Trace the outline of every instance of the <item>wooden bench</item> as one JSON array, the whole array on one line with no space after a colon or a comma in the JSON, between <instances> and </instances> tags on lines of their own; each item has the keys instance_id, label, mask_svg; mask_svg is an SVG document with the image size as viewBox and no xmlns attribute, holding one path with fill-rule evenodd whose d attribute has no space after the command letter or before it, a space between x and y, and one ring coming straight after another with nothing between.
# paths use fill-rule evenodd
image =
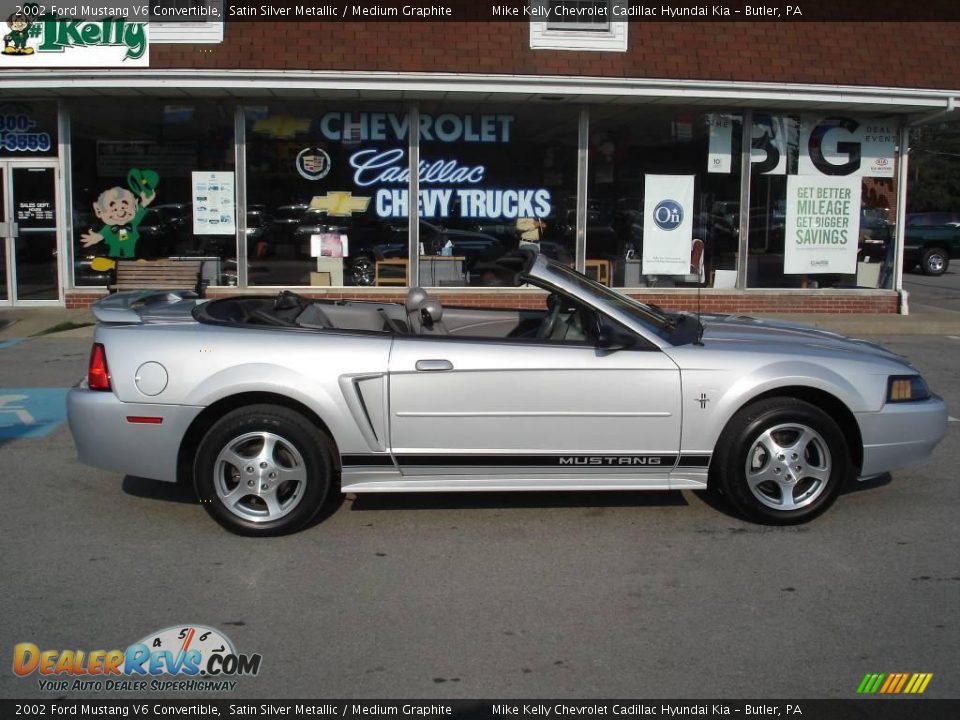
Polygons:
<instances>
[{"instance_id":1,"label":"wooden bench","mask_svg":"<svg viewBox=\"0 0 960 720\"><path fill-rule=\"evenodd\" d=\"M405 286L407 283L407 269L408 263L406 259L400 259L395 258L389 259L377 260L375 266L375 275L374 284L378 286L389 285L398 285ZM389 276L382 272L385 267L395 267L402 268L403 274L396 276Z\"/></svg>"},{"instance_id":2,"label":"wooden bench","mask_svg":"<svg viewBox=\"0 0 960 720\"><path fill-rule=\"evenodd\" d=\"M191 290L202 296L203 288L201 275L202 267L202 260L170 260L162 259L150 261L118 260L115 271L115 282L108 287L111 292L133 290L152 289Z\"/></svg>"}]
</instances>

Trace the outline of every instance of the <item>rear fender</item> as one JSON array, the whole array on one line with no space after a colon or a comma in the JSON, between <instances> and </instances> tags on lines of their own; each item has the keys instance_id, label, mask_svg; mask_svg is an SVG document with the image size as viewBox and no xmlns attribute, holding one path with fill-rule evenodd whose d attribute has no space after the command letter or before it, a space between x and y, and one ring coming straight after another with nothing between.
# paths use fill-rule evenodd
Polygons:
<instances>
[{"instance_id":1,"label":"rear fender","mask_svg":"<svg viewBox=\"0 0 960 720\"><path fill-rule=\"evenodd\" d=\"M265 363L249 363L224 369L205 379L183 400L184 404L202 407L207 407L229 397L247 393L270 393L290 398L309 408L326 423L338 447L355 446L359 433L341 419L352 417L341 395L335 397L329 389L315 379L282 366Z\"/></svg>"}]
</instances>

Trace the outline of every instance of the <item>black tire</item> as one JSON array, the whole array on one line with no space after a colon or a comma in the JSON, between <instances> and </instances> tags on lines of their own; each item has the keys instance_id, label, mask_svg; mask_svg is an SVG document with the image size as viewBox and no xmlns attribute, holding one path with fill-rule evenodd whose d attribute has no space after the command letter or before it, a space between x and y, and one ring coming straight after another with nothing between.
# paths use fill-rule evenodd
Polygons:
<instances>
[{"instance_id":1,"label":"black tire","mask_svg":"<svg viewBox=\"0 0 960 720\"><path fill-rule=\"evenodd\" d=\"M227 529L237 534L257 536L283 535L298 531L314 517L325 501L333 479L333 444L327 436L301 414L281 406L262 404L237 409L226 414L211 427L200 443L194 465L195 486L200 500L211 516Z\"/></svg>"},{"instance_id":2,"label":"black tire","mask_svg":"<svg viewBox=\"0 0 960 720\"><path fill-rule=\"evenodd\" d=\"M926 249L923 253L921 260L921 269L924 275L938 276L944 274L949 266L949 253L942 248L936 247Z\"/></svg>"},{"instance_id":3,"label":"black tire","mask_svg":"<svg viewBox=\"0 0 960 720\"><path fill-rule=\"evenodd\" d=\"M837 423L826 413L810 403L793 398L781 397L759 401L740 410L730 421L721 436L715 454L715 477L711 480L738 512L751 521L773 525L790 525L809 521L825 511L835 500L842 486L851 475L852 467L846 440Z\"/></svg>"},{"instance_id":4,"label":"black tire","mask_svg":"<svg viewBox=\"0 0 960 720\"><path fill-rule=\"evenodd\" d=\"M375 282L375 260L367 256L360 256L350 262L347 269L347 278L348 284L356 286L372 286Z\"/></svg>"}]
</instances>

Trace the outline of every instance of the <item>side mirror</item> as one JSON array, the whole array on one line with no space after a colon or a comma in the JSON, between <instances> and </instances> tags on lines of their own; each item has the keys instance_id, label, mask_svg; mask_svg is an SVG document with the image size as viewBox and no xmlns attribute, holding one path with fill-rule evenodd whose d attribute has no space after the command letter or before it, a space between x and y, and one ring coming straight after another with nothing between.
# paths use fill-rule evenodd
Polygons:
<instances>
[{"instance_id":1,"label":"side mirror","mask_svg":"<svg viewBox=\"0 0 960 720\"><path fill-rule=\"evenodd\" d=\"M610 351L628 349L636 345L637 339L632 333L604 320L601 316L596 315L594 321L594 334L596 345L598 348Z\"/></svg>"}]
</instances>

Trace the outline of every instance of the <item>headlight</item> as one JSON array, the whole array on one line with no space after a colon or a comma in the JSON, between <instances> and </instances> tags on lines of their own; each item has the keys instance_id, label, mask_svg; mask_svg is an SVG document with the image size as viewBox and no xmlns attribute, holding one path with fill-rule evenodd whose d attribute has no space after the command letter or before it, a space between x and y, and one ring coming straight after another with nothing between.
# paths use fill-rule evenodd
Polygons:
<instances>
[{"instance_id":1,"label":"headlight","mask_svg":"<svg viewBox=\"0 0 960 720\"><path fill-rule=\"evenodd\" d=\"M918 375L910 376L890 376L888 383L888 390L887 401L892 403L925 400L930 397L930 392L923 378Z\"/></svg>"}]
</instances>

